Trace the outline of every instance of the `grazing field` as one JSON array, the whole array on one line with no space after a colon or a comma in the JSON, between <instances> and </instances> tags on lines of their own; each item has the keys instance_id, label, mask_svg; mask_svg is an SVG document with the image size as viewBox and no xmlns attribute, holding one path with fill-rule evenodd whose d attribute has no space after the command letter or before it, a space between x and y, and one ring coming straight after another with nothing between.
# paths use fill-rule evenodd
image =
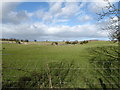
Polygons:
<instances>
[{"instance_id":1,"label":"grazing field","mask_svg":"<svg viewBox=\"0 0 120 90\"><path fill-rule=\"evenodd\" d=\"M91 77L92 69L91 65L89 63L89 59L91 56L89 52L88 51L89 48L93 48L99 46L107 46L118 45L109 41L90 41L89 43L81 45L80 44L74 45L60 45L56 46L54 45L50 45L44 44L46 45L41 44L37 44L41 42L36 42L38 43L36 44L24 44L6 43L2 44L2 48L5 48L3 49L2 50L2 58L3 76L3 82L16 81L22 76L29 76L29 73L25 72L28 71L34 71L39 72L41 69L46 68L48 63L58 63L63 62L67 63L74 62L74 64L75 66L80 68L80 74L75 82L75 87L85 88L87 87L84 83L84 76L87 77ZM74 76L74 73L73 74Z\"/></svg>"}]
</instances>

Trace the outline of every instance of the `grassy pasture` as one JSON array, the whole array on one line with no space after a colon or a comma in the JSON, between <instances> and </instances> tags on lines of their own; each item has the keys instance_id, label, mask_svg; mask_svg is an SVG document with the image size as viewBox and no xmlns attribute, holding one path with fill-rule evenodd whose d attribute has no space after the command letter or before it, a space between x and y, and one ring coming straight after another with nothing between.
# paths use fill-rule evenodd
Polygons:
<instances>
[{"instance_id":1,"label":"grassy pasture","mask_svg":"<svg viewBox=\"0 0 120 90\"><path fill-rule=\"evenodd\" d=\"M47 63L56 62L61 62L61 61L69 63L69 62L74 61L75 65L81 68L81 73L78 79L78 81L76 81L76 87L78 87L85 88L86 86L84 84L82 76L91 77L91 72L92 68L89 63L89 58L91 57L88 51L88 48L93 48L99 46L105 46L118 45L108 41L92 41L90 42L86 44L80 45L81 44L75 45L59 45L61 46L47 45L48 44L43 45L44 42L41 43L43 44L40 44L41 42L36 42L37 44L30 42L31 43L26 45L22 44L17 44L13 43L13 44L6 43L2 44L2 47L5 48L2 52L2 61L3 67L7 67L8 68L3 68L3 81L14 81L18 80L19 77L23 75L30 75L26 72L17 70L14 69L22 69L28 71L38 71L38 73L41 69L42 68L46 68Z\"/></svg>"}]
</instances>

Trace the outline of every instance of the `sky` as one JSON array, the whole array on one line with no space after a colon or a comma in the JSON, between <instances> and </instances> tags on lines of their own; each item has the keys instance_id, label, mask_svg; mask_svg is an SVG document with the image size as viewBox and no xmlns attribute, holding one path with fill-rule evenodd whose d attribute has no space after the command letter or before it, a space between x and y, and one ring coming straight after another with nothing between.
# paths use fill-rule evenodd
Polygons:
<instances>
[{"instance_id":1,"label":"sky","mask_svg":"<svg viewBox=\"0 0 120 90\"><path fill-rule=\"evenodd\" d=\"M71 40L89 40L93 39L102 40L108 40L108 31L104 30L101 30L101 26L102 27L105 25L103 23L99 23L98 20L99 16L95 13L97 13L101 12L101 8L103 8L108 4L104 2L3 2L2 5L2 16L0 19L2 22L0 23L2 26L2 38L12 38L21 39L36 40L41 41L48 40L52 41ZM103 20L104 21L108 20L106 16Z\"/></svg>"}]
</instances>

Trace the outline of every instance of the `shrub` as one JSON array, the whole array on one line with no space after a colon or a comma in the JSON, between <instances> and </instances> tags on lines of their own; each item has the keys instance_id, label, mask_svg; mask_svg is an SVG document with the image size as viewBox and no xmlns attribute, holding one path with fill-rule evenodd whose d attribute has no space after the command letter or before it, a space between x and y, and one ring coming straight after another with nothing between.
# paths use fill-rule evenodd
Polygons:
<instances>
[{"instance_id":1,"label":"shrub","mask_svg":"<svg viewBox=\"0 0 120 90\"><path fill-rule=\"evenodd\" d=\"M81 41L80 44L84 44L88 43L88 41Z\"/></svg>"},{"instance_id":2,"label":"shrub","mask_svg":"<svg viewBox=\"0 0 120 90\"><path fill-rule=\"evenodd\" d=\"M76 41L73 41L72 44L78 44L78 43L77 39Z\"/></svg>"},{"instance_id":3,"label":"shrub","mask_svg":"<svg viewBox=\"0 0 120 90\"><path fill-rule=\"evenodd\" d=\"M58 45L58 42L52 42L51 46L52 45Z\"/></svg>"},{"instance_id":4,"label":"shrub","mask_svg":"<svg viewBox=\"0 0 120 90\"><path fill-rule=\"evenodd\" d=\"M64 42L67 44L71 44L71 42L69 41Z\"/></svg>"}]
</instances>

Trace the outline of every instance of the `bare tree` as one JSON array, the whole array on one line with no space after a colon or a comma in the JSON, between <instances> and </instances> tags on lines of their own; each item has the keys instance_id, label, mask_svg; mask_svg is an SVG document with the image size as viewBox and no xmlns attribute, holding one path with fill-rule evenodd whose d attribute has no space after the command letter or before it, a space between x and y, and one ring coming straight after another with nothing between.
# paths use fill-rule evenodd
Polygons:
<instances>
[{"instance_id":1,"label":"bare tree","mask_svg":"<svg viewBox=\"0 0 120 90\"><path fill-rule=\"evenodd\" d=\"M119 54L120 54L118 49L120 48L117 46L103 46L105 47L101 47L93 48L90 53L93 55L93 56L90 61L93 66L95 70L93 71L96 71L95 77L96 77L100 85L103 89L110 88L120 88L120 83L119 85L120 77L120 73L119 75L120 69L119 70L120 64L120 58ZM106 16L108 20L107 20L107 24L103 25L105 26L101 28L104 30L108 30L110 38L113 40L118 40L116 41L120 42L120 28L119 30L120 26L119 27L120 19L120 13L119 15L120 10L118 6L115 5L117 4L115 3L112 3L107 0L104 1L107 3L107 6L101 9L103 10L99 13L96 14L99 16L99 21L105 21L102 19L107 19L105 18ZM117 3L118 4L120 4L120 2Z\"/></svg>"},{"instance_id":2,"label":"bare tree","mask_svg":"<svg viewBox=\"0 0 120 90\"><path fill-rule=\"evenodd\" d=\"M104 30L108 30L109 34L109 37L113 40L118 40L120 43L120 25L119 27L120 21L120 7L119 9L120 2L117 2L117 5L115 2L114 4L110 2L108 1L110 0L103 0L107 3L106 7L105 7L100 10L102 11L96 14L99 15L98 21L99 20L100 21L104 19L106 16L108 19L107 25L106 25L103 27L101 28Z\"/></svg>"}]
</instances>

